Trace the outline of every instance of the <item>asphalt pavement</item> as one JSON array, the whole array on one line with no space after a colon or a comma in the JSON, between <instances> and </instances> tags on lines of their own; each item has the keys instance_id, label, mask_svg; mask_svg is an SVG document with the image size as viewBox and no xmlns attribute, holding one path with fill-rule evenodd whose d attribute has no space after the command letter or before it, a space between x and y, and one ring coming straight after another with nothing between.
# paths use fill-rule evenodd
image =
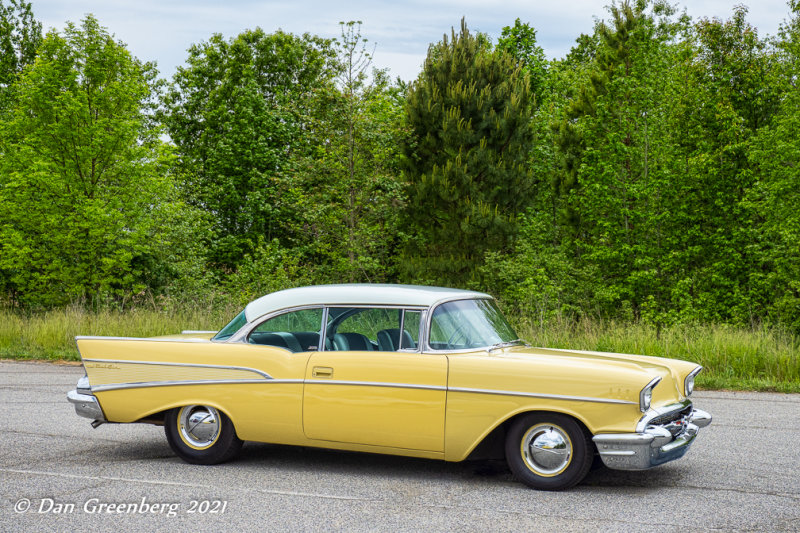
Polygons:
<instances>
[{"instance_id":1,"label":"asphalt pavement","mask_svg":"<svg viewBox=\"0 0 800 533\"><path fill-rule=\"evenodd\" d=\"M596 469L576 488L560 493L536 492L514 481L504 464L480 462L451 463L398 457L252 443L246 443L238 460L218 466L193 466L174 457L159 426L106 424L94 430L66 401L66 393L83 373L81 367L40 363L0 362L2 421L0 457L0 531L152 531L156 530L327 531L660 531L668 530L800 531L800 395L698 391L693 398L698 407L713 414L713 424L702 430L686 457L643 473Z\"/></svg>"}]
</instances>

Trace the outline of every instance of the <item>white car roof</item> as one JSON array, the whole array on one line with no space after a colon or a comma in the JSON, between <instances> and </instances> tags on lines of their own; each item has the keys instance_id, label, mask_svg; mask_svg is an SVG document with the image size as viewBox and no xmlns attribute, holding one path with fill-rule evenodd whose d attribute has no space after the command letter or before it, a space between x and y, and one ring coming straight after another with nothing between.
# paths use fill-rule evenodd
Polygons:
<instances>
[{"instance_id":1,"label":"white car roof","mask_svg":"<svg viewBox=\"0 0 800 533\"><path fill-rule=\"evenodd\" d=\"M266 314L286 308L307 305L391 305L429 307L441 301L474 298L491 298L487 293L447 288L409 285L377 284L335 284L303 287L288 289L268 294L253 301L245 307L245 316L248 322Z\"/></svg>"}]
</instances>

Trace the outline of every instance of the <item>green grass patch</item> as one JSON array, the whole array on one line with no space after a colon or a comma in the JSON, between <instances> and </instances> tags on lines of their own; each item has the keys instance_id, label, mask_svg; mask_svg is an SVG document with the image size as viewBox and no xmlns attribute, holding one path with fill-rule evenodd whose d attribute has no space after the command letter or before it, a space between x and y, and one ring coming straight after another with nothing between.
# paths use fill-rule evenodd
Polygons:
<instances>
[{"instance_id":1,"label":"green grass patch","mask_svg":"<svg viewBox=\"0 0 800 533\"><path fill-rule=\"evenodd\" d=\"M697 381L698 388L787 392L800 393L800 338L791 332L767 327L745 328L722 325L677 325L658 329L651 325L589 319L575 321L557 318L546 322L524 323L517 328L521 336L536 346L642 354L693 361L705 367ZM126 310L104 309L93 311L77 306L27 316L10 310L0 310L0 359L79 360L74 340L75 335L100 335L134 337L147 337L177 333L185 329L216 330L225 325L241 309L227 301L217 302L210 301L191 304L141 307Z\"/></svg>"},{"instance_id":2,"label":"green grass patch","mask_svg":"<svg viewBox=\"0 0 800 533\"><path fill-rule=\"evenodd\" d=\"M221 305L169 307L159 309L149 308L135 308L126 310L106 309L92 311L76 306L27 316L7 310L0 311L0 358L14 359L63 360L80 360L74 338L78 335L90 335L136 337L148 337L179 333L183 330L219 330L240 310L226 303Z\"/></svg>"}]
</instances>

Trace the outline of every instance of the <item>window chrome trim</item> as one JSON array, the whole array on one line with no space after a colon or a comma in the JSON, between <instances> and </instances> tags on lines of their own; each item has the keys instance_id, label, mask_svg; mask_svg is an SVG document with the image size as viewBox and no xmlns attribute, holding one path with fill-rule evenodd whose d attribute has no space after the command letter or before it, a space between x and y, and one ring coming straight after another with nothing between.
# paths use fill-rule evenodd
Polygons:
<instances>
[{"instance_id":1,"label":"window chrome trim","mask_svg":"<svg viewBox=\"0 0 800 533\"><path fill-rule=\"evenodd\" d=\"M327 330L329 318L329 310L328 306L323 306L323 311L322 322L320 332L320 338L318 342L317 352L321 352L332 351L327 349Z\"/></svg>"},{"instance_id":2,"label":"window chrome trim","mask_svg":"<svg viewBox=\"0 0 800 533\"><path fill-rule=\"evenodd\" d=\"M84 363L90 362L95 363L124 364L134 364L162 366L193 367L232 370L248 371L260 375L265 379L274 379L270 375L260 370L248 367L224 365L203 364L195 363L161 362L130 360L106 359L100 359L88 358L83 360Z\"/></svg>"}]
</instances>

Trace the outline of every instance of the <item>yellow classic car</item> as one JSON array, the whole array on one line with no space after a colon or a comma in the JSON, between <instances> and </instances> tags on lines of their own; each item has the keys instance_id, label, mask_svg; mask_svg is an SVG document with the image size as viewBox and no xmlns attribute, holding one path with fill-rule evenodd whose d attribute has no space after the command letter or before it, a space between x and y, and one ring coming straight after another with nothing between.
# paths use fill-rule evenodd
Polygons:
<instances>
[{"instance_id":1,"label":"yellow classic car","mask_svg":"<svg viewBox=\"0 0 800 533\"><path fill-rule=\"evenodd\" d=\"M188 463L215 464L234 458L245 440L459 461L477 456L504 456L515 477L533 488L549 490L567 489L583 480L596 456L609 468L633 470L646 469L684 456L700 428L712 422L709 414L694 408L689 398L700 367L690 362L644 356L531 347L518 338L489 294L436 287L366 284L347 284L295 288L272 293L255 300L219 332L185 332L180 335L154 338L76 337L86 374L67 396L79 415L92 419L92 424L137 422L163 425L171 449Z\"/></svg>"}]
</instances>

